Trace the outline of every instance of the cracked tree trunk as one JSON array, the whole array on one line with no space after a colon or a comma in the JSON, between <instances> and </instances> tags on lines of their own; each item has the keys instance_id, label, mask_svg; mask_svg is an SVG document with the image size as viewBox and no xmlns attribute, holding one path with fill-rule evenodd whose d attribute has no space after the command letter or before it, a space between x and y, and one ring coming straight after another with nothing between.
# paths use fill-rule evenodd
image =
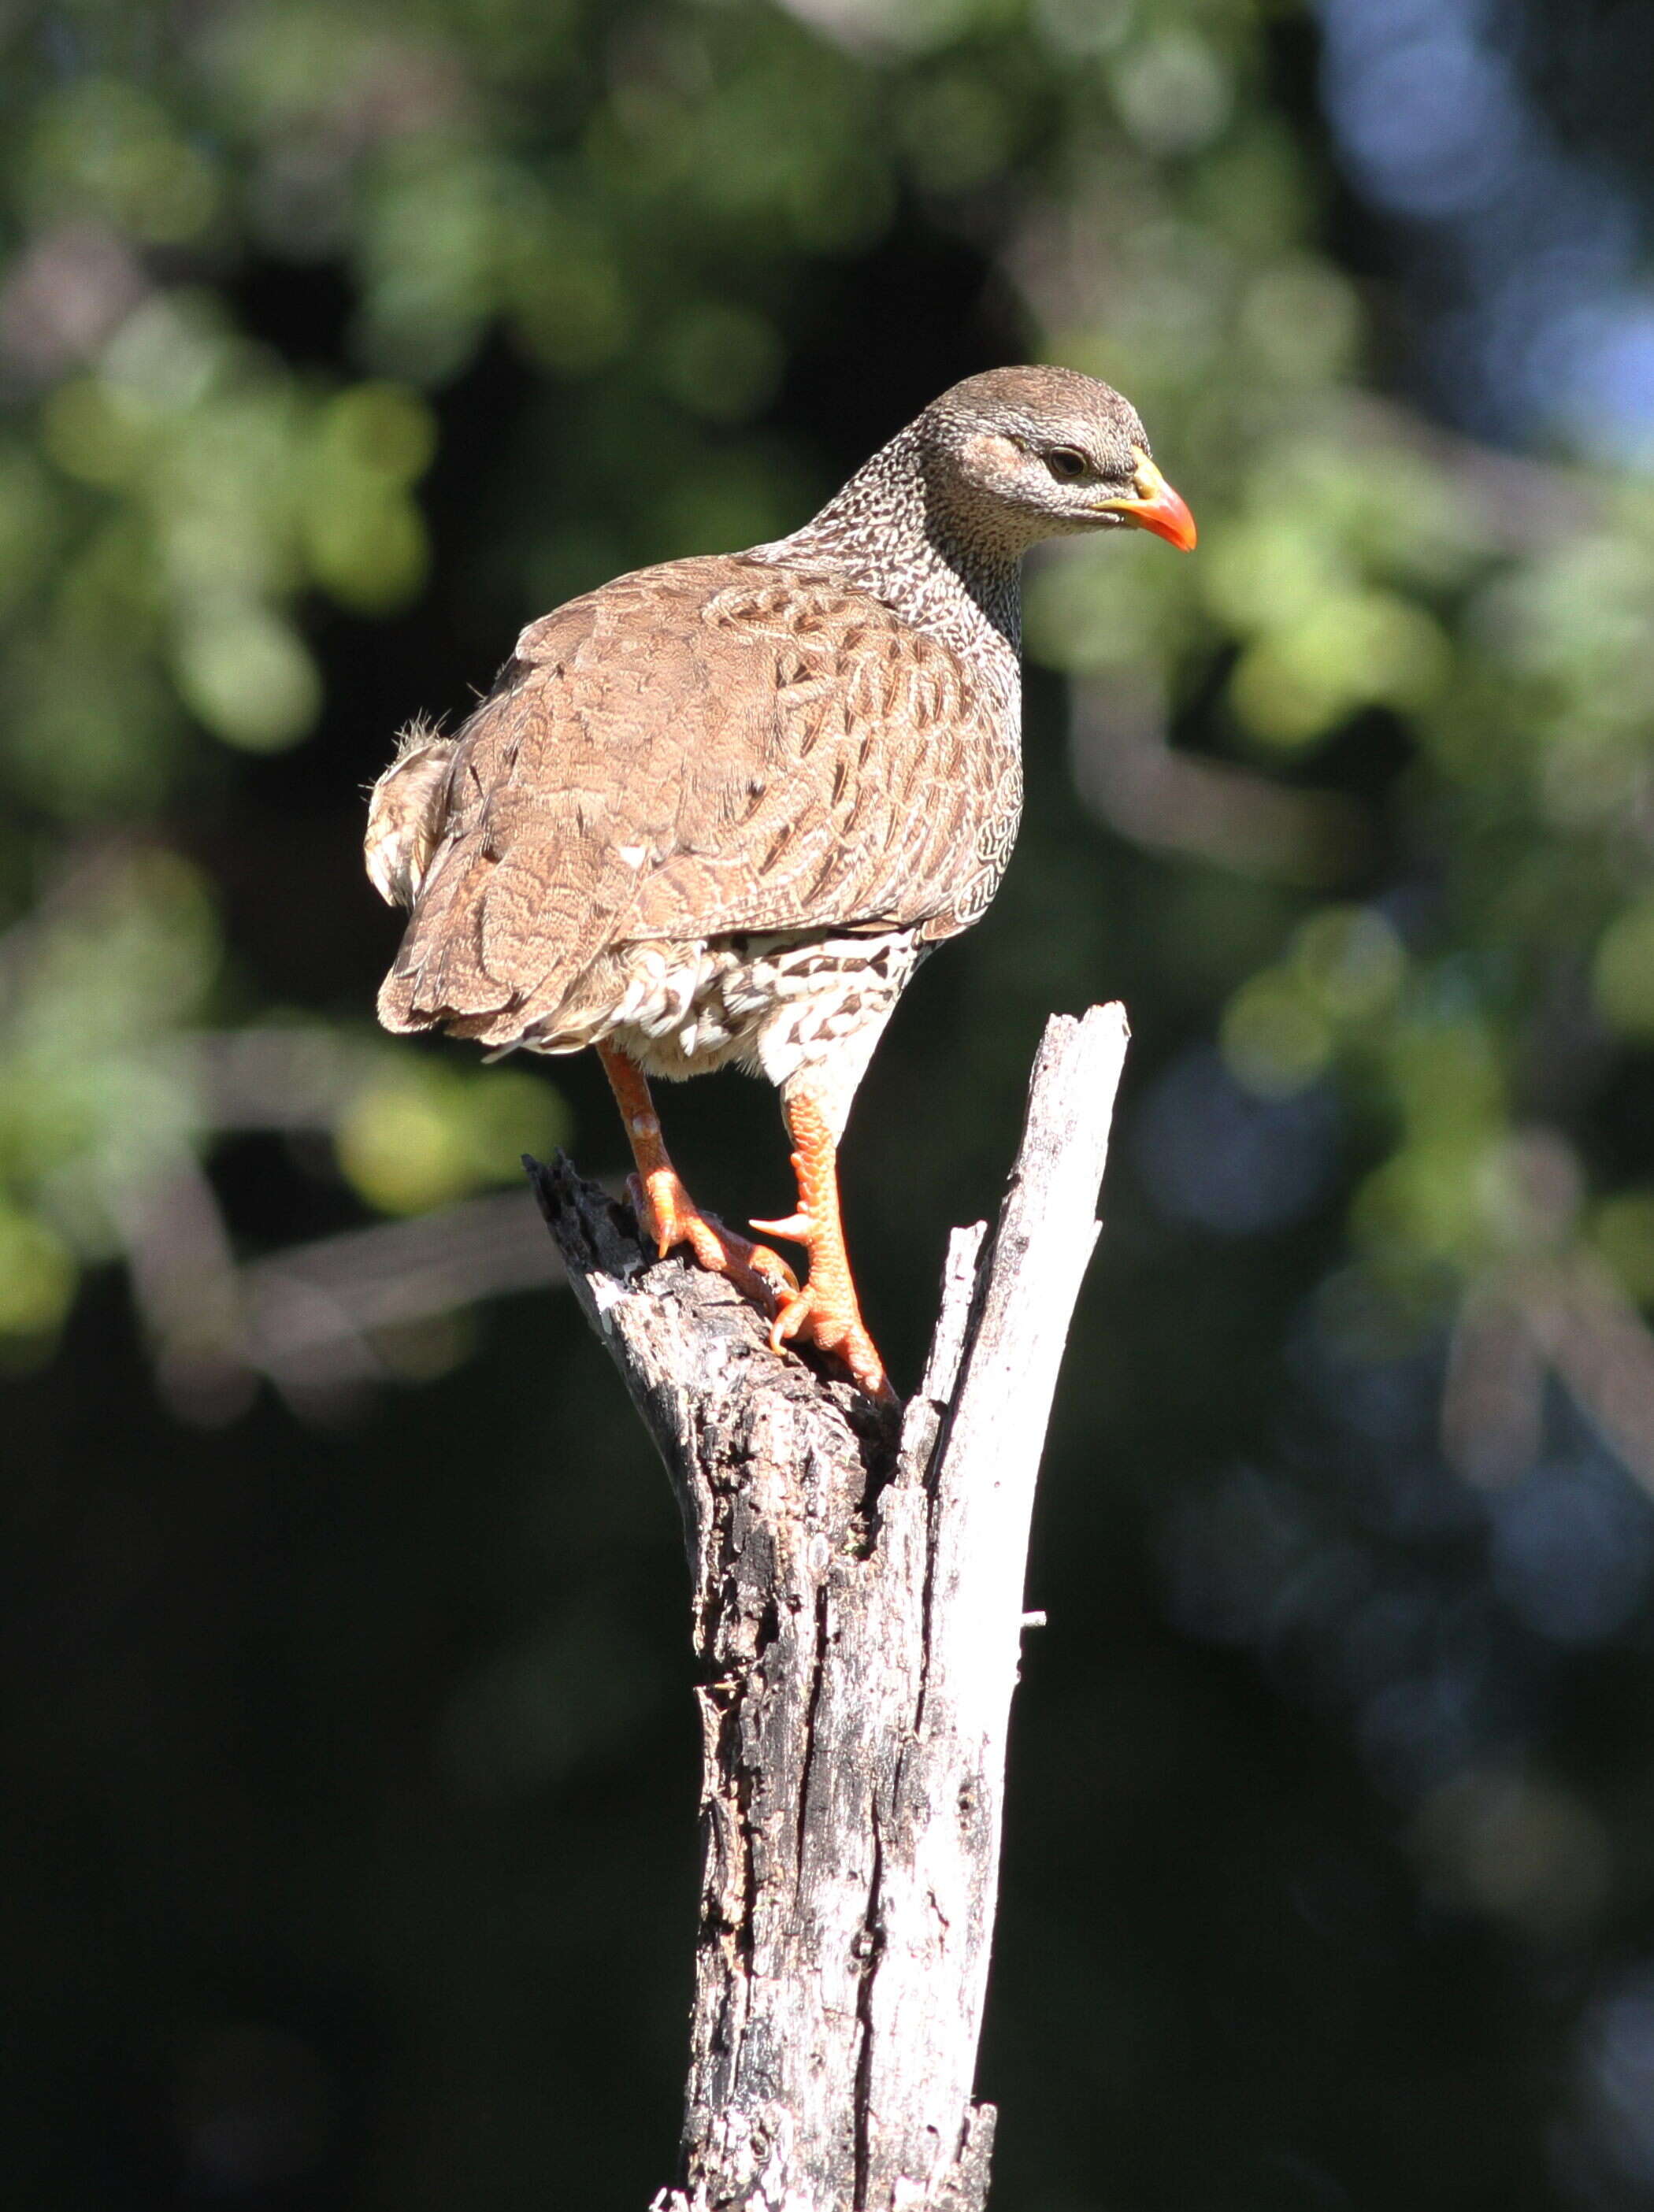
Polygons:
<instances>
[{"instance_id":1,"label":"cracked tree trunk","mask_svg":"<svg viewBox=\"0 0 1654 2212\"><path fill-rule=\"evenodd\" d=\"M896 1431L848 1384L769 1352L762 1323L721 1279L644 1254L629 1215L559 1162L530 1172L573 1285L661 1451L683 1513L693 1579L693 1632L703 1747L705 1857L682 2171L654 2212L983 2212L994 2111L971 2100L995 1905L1007 1724L1024 1625L1023 1577L1037 1468L1062 1346L1098 1226L1093 1216L1128 1031L1122 1008L1049 1023L1034 1072L1023 1141L996 1227L954 1232L927 1372Z\"/></svg>"}]
</instances>

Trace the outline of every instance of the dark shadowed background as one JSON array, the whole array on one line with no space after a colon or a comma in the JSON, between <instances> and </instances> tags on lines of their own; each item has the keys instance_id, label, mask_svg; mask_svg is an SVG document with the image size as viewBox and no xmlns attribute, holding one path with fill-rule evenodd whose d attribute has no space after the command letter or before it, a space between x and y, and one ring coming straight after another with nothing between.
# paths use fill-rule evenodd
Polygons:
<instances>
[{"instance_id":1,"label":"dark shadowed background","mask_svg":"<svg viewBox=\"0 0 1654 2212\"><path fill-rule=\"evenodd\" d=\"M1 1865L5 2202L43 2212L476 2212L643 2205L672 2169L696 1870L695 1743L676 1513L612 1374L558 1288L514 1162L563 1141L590 1171L619 1171L622 1138L594 1065L480 1067L469 1048L379 1036L371 998L398 932L361 876L362 792L415 709L459 718L529 617L630 565L781 533L943 385L1003 360L1059 359L1121 385L1202 526L1192 560L1141 538L1055 550L1030 579L1027 823L997 906L915 986L863 1089L846 1154L848 1216L873 1331L911 1384L948 1227L994 1205L1044 1014L1122 995L1136 1030L1100 1249L1059 1394L1029 1595L1051 1621L1031 1643L1016 1722L1004 1910L981 2087L1001 2106L1001 2212L1627 2212L1654 2203L1654 10L1528 0L232 0L15 5L1 18L0 1293L9 1753ZM784 1206L785 1150L771 1095L729 1075L667 1097L668 1129L693 1185L735 1218Z\"/></svg>"}]
</instances>

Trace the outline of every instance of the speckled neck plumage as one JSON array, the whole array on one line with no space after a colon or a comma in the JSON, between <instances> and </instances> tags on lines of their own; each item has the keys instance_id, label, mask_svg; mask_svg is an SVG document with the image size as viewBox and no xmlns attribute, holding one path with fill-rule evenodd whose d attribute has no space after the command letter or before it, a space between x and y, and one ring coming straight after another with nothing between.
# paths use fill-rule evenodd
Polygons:
<instances>
[{"instance_id":1,"label":"speckled neck plumage","mask_svg":"<svg viewBox=\"0 0 1654 2212\"><path fill-rule=\"evenodd\" d=\"M752 549L749 557L811 571L830 570L891 607L916 628L944 639L1003 697L1013 694L1019 681L1020 630L1019 568L1024 545L995 532L987 512L962 503L950 507L938 494L926 461L923 416L874 454L811 521L785 538Z\"/></svg>"}]
</instances>

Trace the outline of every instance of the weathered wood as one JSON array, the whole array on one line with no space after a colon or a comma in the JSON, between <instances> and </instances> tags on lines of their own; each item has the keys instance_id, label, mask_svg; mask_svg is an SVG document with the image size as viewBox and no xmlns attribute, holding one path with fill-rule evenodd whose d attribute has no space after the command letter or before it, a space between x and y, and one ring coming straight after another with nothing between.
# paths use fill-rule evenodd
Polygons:
<instances>
[{"instance_id":1,"label":"weathered wood","mask_svg":"<svg viewBox=\"0 0 1654 2212\"><path fill-rule=\"evenodd\" d=\"M530 1173L578 1297L607 1345L664 1458L683 1513L692 1575L706 1845L682 2174L654 2212L983 2212L994 2113L971 2096L991 1944L1009 1711L1023 1624L1023 1579L1037 1473L1061 1347L1097 1228L1093 1214L1128 1032L1122 1008L1050 1022L1034 1071L1023 1141L996 1227L954 1232L927 1372L897 1430L846 1383L768 1350L762 1323L725 1284L677 1261L651 1261L629 1214L559 1162Z\"/></svg>"}]
</instances>

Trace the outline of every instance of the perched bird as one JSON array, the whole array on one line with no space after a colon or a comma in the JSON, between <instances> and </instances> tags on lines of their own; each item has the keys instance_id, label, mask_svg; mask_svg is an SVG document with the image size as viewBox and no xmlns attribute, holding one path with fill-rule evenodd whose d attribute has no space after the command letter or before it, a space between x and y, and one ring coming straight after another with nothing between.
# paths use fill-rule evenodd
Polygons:
<instances>
[{"instance_id":1,"label":"perched bird","mask_svg":"<svg viewBox=\"0 0 1654 2212\"><path fill-rule=\"evenodd\" d=\"M641 1226L662 1254L683 1243L772 1316L771 1344L801 1338L838 1355L865 1391L888 1399L885 1370L860 1314L840 1222L836 1156L854 1092L900 994L928 951L977 920L998 889L1021 810L1019 564L1031 544L1053 535L1139 526L1186 550L1196 541L1190 510L1159 475L1134 410L1109 386L1067 369L1022 366L973 376L944 393L863 465L816 516L789 537L728 556L686 558L623 576L528 625L488 696L453 737L416 724L373 792L365 848L372 882L411 915L378 1007L391 1030L441 1029L494 1048L562 1054L594 1045L605 1066L637 1164L631 1189ZM667 1156L647 1078L684 1078L733 1062L779 1087L798 1184L797 1212L751 1227L806 1248L808 1279L695 1206Z\"/></svg>"}]
</instances>

